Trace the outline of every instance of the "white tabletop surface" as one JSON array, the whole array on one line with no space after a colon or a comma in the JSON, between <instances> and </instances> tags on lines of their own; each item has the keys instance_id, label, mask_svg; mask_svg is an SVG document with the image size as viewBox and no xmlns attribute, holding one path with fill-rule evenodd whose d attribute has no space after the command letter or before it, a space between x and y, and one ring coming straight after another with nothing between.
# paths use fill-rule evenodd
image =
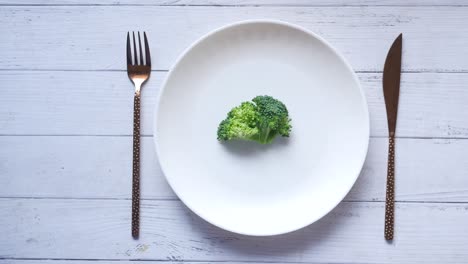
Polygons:
<instances>
[{"instance_id":1,"label":"white tabletop surface","mask_svg":"<svg viewBox=\"0 0 468 264\"><path fill-rule=\"evenodd\" d=\"M0 264L64 263L73 264L146 263L143 261L204 263L467 263L468 256L468 3L461 0L351 0L291 0L178 0L104 0L99 2L72 0L0 0ZM371 120L371 136L368 157L359 179L350 193L340 205L320 221L296 232L281 236L257 238L238 235L224 231L205 222L188 210L168 187L160 170L154 150L152 134L153 111L161 85L175 59L192 42L213 29L241 19L277 19L298 24L324 37L346 57L357 72L367 97ZM125 71L125 36L131 30L145 30L149 36L154 68L151 78L142 91L142 181L141 238L134 241L130 234L133 90ZM396 144L396 207L395 240L389 244L383 239L385 187L388 142L386 117L381 84L383 63L389 47L399 33L404 35L400 104Z\"/></svg>"}]
</instances>

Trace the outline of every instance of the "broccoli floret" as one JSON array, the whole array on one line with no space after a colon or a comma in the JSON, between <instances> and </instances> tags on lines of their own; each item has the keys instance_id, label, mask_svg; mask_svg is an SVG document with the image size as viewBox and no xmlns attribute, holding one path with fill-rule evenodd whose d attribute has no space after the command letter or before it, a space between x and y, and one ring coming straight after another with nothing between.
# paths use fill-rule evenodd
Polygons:
<instances>
[{"instance_id":1,"label":"broccoli floret","mask_svg":"<svg viewBox=\"0 0 468 264\"><path fill-rule=\"evenodd\" d=\"M287 108L282 102L270 96L257 96L250 102L243 102L241 105L234 108L229 112L226 119L221 122L218 128L217 134L220 141L225 141L235 139L256 141L263 144L267 144L272 142L276 135L280 135L284 137L288 137L291 130L291 126Z\"/></svg>"},{"instance_id":2,"label":"broccoli floret","mask_svg":"<svg viewBox=\"0 0 468 264\"><path fill-rule=\"evenodd\" d=\"M218 140L224 141L234 139L249 139L254 140L258 133L258 129L256 125L257 114L256 107L253 103L249 102L243 102L241 105L234 108L229 112L227 118L221 122L218 128Z\"/></svg>"}]
</instances>

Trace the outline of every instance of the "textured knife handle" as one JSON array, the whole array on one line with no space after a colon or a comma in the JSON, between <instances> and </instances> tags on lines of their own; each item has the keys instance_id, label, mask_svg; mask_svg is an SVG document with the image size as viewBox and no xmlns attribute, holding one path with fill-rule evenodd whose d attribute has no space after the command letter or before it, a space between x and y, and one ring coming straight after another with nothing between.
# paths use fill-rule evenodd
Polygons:
<instances>
[{"instance_id":1,"label":"textured knife handle","mask_svg":"<svg viewBox=\"0 0 468 264\"><path fill-rule=\"evenodd\" d=\"M395 192L394 190L395 182L394 167L395 145L395 140L393 132L389 138L389 149L388 158L387 177L386 196L385 219L385 228L384 232L386 240L393 240L394 230L394 196Z\"/></svg>"},{"instance_id":2,"label":"textured knife handle","mask_svg":"<svg viewBox=\"0 0 468 264\"><path fill-rule=\"evenodd\" d=\"M136 91L134 98L134 112L133 149L133 164L132 197L132 234L133 238L139 238L140 210L140 93Z\"/></svg>"}]
</instances>

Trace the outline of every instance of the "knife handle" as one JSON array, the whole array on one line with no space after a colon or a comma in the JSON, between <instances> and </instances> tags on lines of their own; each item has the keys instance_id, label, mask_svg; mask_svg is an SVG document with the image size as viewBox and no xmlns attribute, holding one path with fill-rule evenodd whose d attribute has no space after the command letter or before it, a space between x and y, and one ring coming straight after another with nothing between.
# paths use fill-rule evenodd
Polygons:
<instances>
[{"instance_id":1,"label":"knife handle","mask_svg":"<svg viewBox=\"0 0 468 264\"><path fill-rule=\"evenodd\" d=\"M139 236L140 212L140 93L139 89L135 92L134 101L134 124L133 131L133 166L132 189L132 235L136 240Z\"/></svg>"},{"instance_id":2,"label":"knife handle","mask_svg":"<svg viewBox=\"0 0 468 264\"><path fill-rule=\"evenodd\" d=\"M386 240L393 240L394 230L394 205L395 201L394 197L395 191L394 192L395 181L394 168L395 144L395 140L394 133L390 133L389 140L388 164L387 171L386 199L385 216L385 228L384 232Z\"/></svg>"}]
</instances>

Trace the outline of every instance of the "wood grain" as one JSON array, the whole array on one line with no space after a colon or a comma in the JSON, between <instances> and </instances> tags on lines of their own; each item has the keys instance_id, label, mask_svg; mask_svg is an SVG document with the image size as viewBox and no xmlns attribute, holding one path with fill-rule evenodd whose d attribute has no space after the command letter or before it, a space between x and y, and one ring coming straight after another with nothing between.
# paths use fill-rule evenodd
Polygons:
<instances>
[{"instance_id":1,"label":"wood grain","mask_svg":"<svg viewBox=\"0 0 468 264\"><path fill-rule=\"evenodd\" d=\"M468 239L468 208L466 204L396 204L396 218L397 234L393 244L388 245L382 237L384 203L342 203L322 220L300 231L282 236L257 238L238 235L226 232L208 224L193 214L177 201L142 201L142 209L141 238L135 242L128 234L130 201L114 200L72 200L0 199L0 226L8 227L3 230L0 242L0 258L28 257L33 258L88 259L122 259L224 261L320 262L335 263L463 263L468 257L466 246Z\"/></svg>"},{"instance_id":2,"label":"wood grain","mask_svg":"<svg viewBox=\"0 0 468 264\"><path fill-rule=\"evenodd\" d=\"M4 258L0 260L0 264L29 264L33 263L42 264L147 264L149 260L128 260L118 259L114 260L92 259L94 260L86 259L79 260L71 259L62 259L28 258L23 258L19 259L15 258ZM269 261L256 262L254 261L244 261L240 262L232 261L187 261L179 260L175 261L167 260L160 260L156 261L151 261L163 264L177 263L192 264L213 264L217 263L234 264L243 264L247 263L252 264L258 264L277 263L279 262ZM314 261L313 264L331 264L328 262ZM295 263L299 264L302 262L287 262L290 263Z\"/></svg>"},{"instance_id":3,"label":"wood grain","mask_svg":"<svg viewBox=\"0 0 468 264\"><path fill-rule=\"evenodd\" d=\"M133 87L124 72L74 72L0 71L0 81L2 85L0 92L0 134L7 135L132 135ZM468 138L468 119L465 114L468 110L468 92L467 94L468 74L450 73L407 73L402 75L397 137L429 137ZM366 94L371 118L371 137L384 137L388 135L386 114L383 99L381 73L360 73L359 77ZM142 93L141 133L146 136L152 135L153 115L157 95L167 74L155 71Z\"/></svg>"},{"instance_id":4,"label":"wood grain","mask_svg":"<svg viewBox=\"0 0 468 264\"><path fill-rule=\"evenodd\" d=\"M146 260L90 260L88 259L84 260L44 259L13 259L0 259L0 264L29 264L33 263L42 264L146 264L149 262ZM193 264L214 264L218 263L231 264L243 264L247 263L252 264L260 264L277 263L279 262L267 261L258 262L252 261L244 261L240 262L232 261L184 261L180 260L174 261L167 260L161 261L158 260L157 263L164 264L176 263ZM330 264L331 262L314 261L308 263L315 264ZM305 262L286 262L288 263L295 264L293 263L300 264ZM386 263L384 262L374 262L377 263Z\"/></svg>"},{"instance_id":5,"label":"wood grain","mask_svg":"<svg viewBox=\"0 0 468 264\"><path fill-rule=\"evenodd\" d=\"M0 264L29 264L33 263L42 264L148 264L148 261L144 260L138 261L140 260L74 260L52 259L0 259ZM178 261L175 263L194 264L209 264L220 263L215 261ZM247 263L252 264L257 264L276 263L274 262L243 262L221 261L225 264L243 264ZM165 261L158 261L159 264L172 264L176 262L167 260ZM314 262L314 264L330 264L323 262Z\"/></svg>"},{"instance_id":6,"label":"wood grain","mask_svg":"<svg viewBox=\"0 0 468 264\"><path fill-rule=\"evenodd\" d=\"M178 55L194 41L208 32L226 24L246 19L261 18L278 19L298 24L322 36L347 57L356 70L365 71L381 71L387 50L394 39L402 31L405 35L403 71L425 71L464 72L468 71L468 60L459 59L468 57L468 30L465 26L468 22L468 7L456 6L425 7L421 6L389 7L368 6L358 7L235 7L183 6L184 7L154 6L5 6L0 9L0 30L2 37L0 44L0 69L109 70L125 69L125 36L128 30L145 30L151 40L151 50L154 57L154 69L165 70L169 69Z\"/></svg>"},{"instance_id":7,"label":"wood grain","mask_svg":"<svg viewBox=\"0 0 468 264\"><path fill-rule=\"evenodd\" d=\"M0 197L40 197L75 198L131 199L131 174L132 154L130 150L132 145L132 137L30 137L0 137ZM396 182L396 201L468 202L468 179L466 175L468 164L466 157L468 153L468 140L444 139L396 139L397 148L396 157L396 172L399 176ZM388 138L375 138L370 140L370 149L362 172L356 184L345 200L349 201L385 201ZM154 152L153 137L143 137L141 143L141 194L143 199L177 199L165 181Z\"/></svg>"},{"instance_id":8,"label":"wood grain","mask_svg":"<svg viewBox=\"0 0 468 264\"><path fill-rule=\"evenodd\" d=\"M302 0L232 0L228 1L224 0L102 0L98 2L91 0L56 0L52 2L49 0L0 0L0 5L97 5L139 5L162 6L232 6L236 7L241 6L414 6L462 6L466 6L466 1L462 0L322 0L318 1Z\"/></svg>"}]
</instances>

